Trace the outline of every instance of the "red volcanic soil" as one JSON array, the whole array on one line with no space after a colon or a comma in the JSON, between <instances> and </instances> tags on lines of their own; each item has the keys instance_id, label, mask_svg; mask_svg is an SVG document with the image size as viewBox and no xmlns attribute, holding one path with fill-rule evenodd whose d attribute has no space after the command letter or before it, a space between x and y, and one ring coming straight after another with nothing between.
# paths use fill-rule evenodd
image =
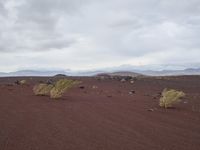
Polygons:
<instances>
[{"instance_id":1,"label":"red volcanic soil","mask_svg":"<svg viewBox=\"0 0 200 150\"><path fill-rule=\"evenodd\" d=\"M98 80L93 77L84 77L76 78L86 88L82 89L78 86L71 89L66 93L61 100L53 100L48 97L35 96L32 91L33 86L41 80L46 81L48 78L27 77L29 85L12 85L13 82L21 78L0 78L0 150L200 150L200 76L181 76L183 77L157 78L146 78L138 79L133 85L129 82L121 82L117 80L106 79L102 80ZM184 91L187 95L180 104L176 105L175 109L165 109L159 108L158 104L161 91L166 87ZM128 93L132 90L136 91L133 95Z\"/></svg>"}]
</instances>

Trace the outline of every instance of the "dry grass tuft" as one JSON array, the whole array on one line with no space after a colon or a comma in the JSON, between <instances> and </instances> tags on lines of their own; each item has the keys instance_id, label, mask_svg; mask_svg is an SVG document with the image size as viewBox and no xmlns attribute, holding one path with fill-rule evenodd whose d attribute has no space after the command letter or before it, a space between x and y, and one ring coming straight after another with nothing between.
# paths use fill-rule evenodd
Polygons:
<instances>
[{"instance_id":1,"label":"dry grass tuft","mask_svg":"<svg viewBox=\"0 0 200 150\"><path fill-rule=\"evenodd\" d=\"M27 81L26 80L23 80L19 81L20 86L21 85L23 85L27 84Z\"/></svg>"},{"instance_id":2,"label":"dry grass tuft","mask_svg":"<svg viewBox=\"0 0 200 150\"><path fill-rule=\"evenodd\" d=\"M185 93L181 91L177 91L173 89L167 90L168 89L164 89L162 93L162 97L160 99L160 104L158 104L162 107L167 108L171 107L175 104L180 102L182 97L186 96L185 95Z\"/></svg>"},{"instance_id":3,"label":"dry grass tuft","mask_svg":"<svg viewBox=\"0 0 200 150\"><path fill-rule=\"evenodd\" d=\"M79 82L67 79L62 79L58 81L57 81L55 85L51 90L50 93L50 97L56 99L61 98L65 91L70 88L74 86L74 85L78 83Z\"/></svg>"},{"instance_id":4,"label":"dry grass tuft","mask_svg":"<svg viewBox=\"0 0 200 150\"><path fill-rule=\"evenodd\" d=\"M40 96L45 96L49 95L51 90L52 90L53 86L54 85L48 84L42 84L44 83L36 85L35 85L33 89L34 94Z\"/></svg>"},{"instance_id":5,"label":"dry grass tuft","mask_svg":"<svg viewBox=\"0 0 200 150\"><path fill-rule=\"evenodd\" d=\"M75 84L79 84L80 82L67 79L62 79L58 80L55 84L56 85L52 84L46 84L42 83L34 86L33 91L35 95L42 96L50 96L50 98L52 98L56 99L61 98L65 91L70 88L74 86Z\"/></svg>"}]
</instances>

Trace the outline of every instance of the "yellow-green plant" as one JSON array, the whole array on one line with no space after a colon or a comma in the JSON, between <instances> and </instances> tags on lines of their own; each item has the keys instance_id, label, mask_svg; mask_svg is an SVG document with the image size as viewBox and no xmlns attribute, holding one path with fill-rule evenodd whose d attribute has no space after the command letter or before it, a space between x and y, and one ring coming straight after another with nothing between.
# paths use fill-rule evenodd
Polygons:
<instances>
[{"instance_id":1,"label":"yellow-green plant","mask_svg":"<svg viewBox=\"0 0 200 150\"><path fill-rule=\"evenodd\" d=\"M54 85L48 84L42 84L44 83L36 85L35 85L33 89L34 94L40 96L44 96L49 95L51 90L52 90L53 86Z\"/></svg>"},{"instance_id":2,"label":"yellow-green plant","mask_svg":"<svg viewBox=\"0 0 200 150\"><path fill-rule=\"evenodd\" d=\"M27 81L26 80L22 80L18 82L21 84L19 85L23 85L27 83Z\"/></svg>"},{"instance_id":3,"label":"yellow-green plant","mask_svg":"<svg viewBox=\"0 0 200 150\"><path fill-rule=\"evenodd\" d=\"M65 91L70 88L74 86L73 85L77 84L79 82L67 79L60 79L60 80L56 82L54 86L51 90L50 93L50 97L55 99L60 98L61 98Z\"/></svg>"},{"instance_id":4,"label":"yellow-green plant","mask_svg":"<svg viewBox=\"0 0 200 150\"><path fill-rule=\"evenodd\" d=\"M186 96L185 95L185 93L181 91L173 90L175 89L169 89L171 90L164 89L162 93L162 96L161 96L159 105L162 107L167 108L171 107L175 104L180 102L182 97Z\"/></svg>"}]
</instances>

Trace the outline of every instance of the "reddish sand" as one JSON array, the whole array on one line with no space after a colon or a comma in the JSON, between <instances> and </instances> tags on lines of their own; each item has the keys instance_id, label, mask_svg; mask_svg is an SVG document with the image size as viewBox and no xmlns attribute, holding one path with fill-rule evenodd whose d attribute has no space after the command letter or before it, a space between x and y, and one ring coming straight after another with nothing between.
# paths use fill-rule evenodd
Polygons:
<instances>
[{"instance_id":1,"label":"reddish sand","mask_svg":"<svg viewBox=\"0 0 200 150\"><path fill-rule=\"evenodd\" d=\"M47 80L47 78L27 78L30 85L9 85L20 78L0 78L0 150L200 150L200 76L185 76L181 77L174 77L163 79L146 78L138 80L133 84L127 82L123 83L116 80L107 80L99 81L94 78L75 78L81 81L86 88L82 89L75 87L67 92L61 100L53 100L48 97L44 97L34 96L32 91L33 85L41 80ZM184 91L187 95L180 104L176 105L175 109L162 109L158 107L159 98L159 94L165 87L172 88ZM135 94L129 95L130 90L135 90ZM95 86L98 88L91 88Z\"/></svg>"}]
</instances>

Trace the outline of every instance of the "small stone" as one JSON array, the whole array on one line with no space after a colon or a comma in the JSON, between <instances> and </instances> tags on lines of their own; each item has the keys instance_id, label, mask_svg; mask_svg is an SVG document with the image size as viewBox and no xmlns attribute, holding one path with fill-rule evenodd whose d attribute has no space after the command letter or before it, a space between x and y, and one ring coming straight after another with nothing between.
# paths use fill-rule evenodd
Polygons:
<instances>
[{"instance_id":1,"label":"small stone","mask_svg":"<svg viewBox=\"0 0 200 150\"><path fill-rule=\"evenodd\" d=\"M131 95L131 94L135 94L135 92L136 91L132 90L128 93Z\"/></svg>"},{"instance_id":2,"label":"small stone","mask_svg":"<svg viewBox=\"0 0 200 150\"><path fill-rule=\"evenodd\" d=\"M127 81L123 78L122 80L121 78L121 82L125 82Z\"/></svg>"},{"instance_id":3,"label":"small stone","mask_svg":"<svg viewBox=\"0 0 200 150\"><path fill-rule=\"evenodd\" d=\"M157 97L153 97L153 99L157 99Z\"/></svg>"},{"instance_id":4,"label":"small stone","mask_svg":"<svg viewBox=\"0 0 200 150\"><path fill-rule=\"evenodd\" d=\"M147 111L153 112L155 110L153 109L148 109Z\"/></svg>"},{"instance_id":5,"label":"small stone","mask_svg":"<svg viewBox=\"0 0 200 150\"><path fill-rule=\"evenodd\" d=\"M83 86L79 86L80 89L84 89L86 87L82 85Z\"/></svg>"},{"instance_id":6,"label":"small stone","mask_svg":"<svg viewBox=\"0 0 200 150\"><path fill-rule=\"evenodd\" d=\"M20 83L20 81L18 80L14 82L16 83L15 84L19 85Z\"/></svg>"},{"instance_id":7,"label":"small stone","mask_svg":"<svg viewBox=\"0 0 200 150\"><path fill-rule=\"evenodd\" d=\"M53 84L53 80L52 79L48 79L46 82L46 84Z\"/></svg>"},{"instance_id":8,"label":"small stone","mask_svg":"<svg viewBox=\"0 0 200 150\"><path fill-rule=\"evenodd\" d=\"M97 89L98 87L94 85L92 87L93 89Z\"/></svg>"}]
</instances>

